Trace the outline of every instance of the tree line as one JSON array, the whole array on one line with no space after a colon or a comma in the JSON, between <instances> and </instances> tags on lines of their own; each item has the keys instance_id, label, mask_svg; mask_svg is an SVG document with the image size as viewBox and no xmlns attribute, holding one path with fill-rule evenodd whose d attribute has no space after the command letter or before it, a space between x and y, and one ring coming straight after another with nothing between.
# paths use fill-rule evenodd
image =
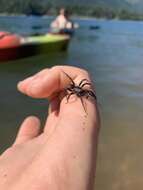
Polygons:
<instances>
[{"instance_id":1,"label":"tree line","mask_svg":"<svg viewBox=\"0 0 143 190\"><path fill-rule=\"evenodd\" d=\"M39 1L40 0L12 0L8 1L4 0L0 0L0 13L3 14L16 14L35 15L53 15L57 14L58 11L61 6L60 4L56 4L56 5L50 1L43 0ZM93 6L74 5L68 6L70 5L66 5L66 7L72 15L81 16L94 17L99 18L116 19L114 18L125 20L143 20L143 15L124 9L116 9L116 10L106 6L93 5Z\"/></svg>"}]
</instances>

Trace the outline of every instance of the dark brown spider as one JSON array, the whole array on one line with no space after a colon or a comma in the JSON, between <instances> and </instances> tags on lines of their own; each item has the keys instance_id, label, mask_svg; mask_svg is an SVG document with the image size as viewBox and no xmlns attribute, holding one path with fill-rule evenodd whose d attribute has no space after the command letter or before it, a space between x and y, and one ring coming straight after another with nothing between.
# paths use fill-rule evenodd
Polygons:
<instances>
[{"instance_id":1,"label":"dark brown spider","mask_svg":"<svg viewBox=\"0 0 143 190\"><path fill-rule=\"evenodd\" d=\"M80 85L76 85L72 78L66 73L64 72L65 75L70 79L71 83L66 89L65 89L67 93L66 97L67 99L67 103L71 95L75 94L76 96L80 98L82 105L86 113L87 113L86 110L83 100L83 97L86 97L88 99L90 97L95 98L93 99L97 100L95 93L92 91L94 90L88 89L83 88L87 85L91 87L91 83L88 83L90 82L86 79L82 79L79 84Z\"/></svg>"}]
</instances>

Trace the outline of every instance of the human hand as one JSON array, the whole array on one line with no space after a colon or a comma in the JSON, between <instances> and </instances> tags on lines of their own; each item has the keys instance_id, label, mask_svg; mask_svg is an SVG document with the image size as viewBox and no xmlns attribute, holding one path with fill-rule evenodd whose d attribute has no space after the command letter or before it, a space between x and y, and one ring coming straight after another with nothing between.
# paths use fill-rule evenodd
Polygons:
<instances>
[{"instance_id":1,"label":"human hand","mask_svg":"<svg viewBox=\"0 0 143 190\"><path fill-rule=\"evenodd\" d=\"M96 150L99 128L100 124L99 119L97 104L89 99L83 98L84 103L86 107L86 114L79 98L74 95L71 96L68 102L63 91L71 82L65 74L66 72L78 85L80 81L85 78L90 81L90 77L86 71L74 67L62 66L58 66L50 69L46 69L18 84L18 89L25 94L34 98L48 98L50 102L50 110L43 132L40 131L40 122L38 118L34 117L29 117L23 122L14 144L0 156L0 189L5 190L23 190L27 189L34 190L59 190L57 189L66 190L92 190L93 186L93 181L95 176Z\"/></svg>"}]
</instances>

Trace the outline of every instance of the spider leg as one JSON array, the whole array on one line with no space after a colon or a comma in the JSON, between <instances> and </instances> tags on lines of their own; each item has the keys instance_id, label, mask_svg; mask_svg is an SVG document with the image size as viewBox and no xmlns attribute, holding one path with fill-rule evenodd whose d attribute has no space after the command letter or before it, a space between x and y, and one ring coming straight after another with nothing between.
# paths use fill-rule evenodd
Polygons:
<instances>
[{"instance_id":1,"label":"spider leg","mask_svg":"<svg viewBox=\"0 0 143 190\"><path fill-rule=\"evenodd\" d=\"M86 110L84 102L81 96L80 99L85 112L87 115L87 110Z\"/></svg>"},{"instance_id":2,"label":"spider leg","mask_svg":"<svg viewBox=\"0 0 143 190\"><path fill-rule=\"evenodd\" d=\"M87 79L83 79L82 81L81 79L81 83L80 81L79 86L81 86L84 81L88 81L87 82L89 81Z\"/></svg>"},{"instance_id":3,"label":"spider leg","mask_svg":"<svg viewBox=\"0 0 143 190\"><path fill-rule=\"evenodd\" d=\"M97 99L97 98L95 94L92 90L89 90L88 93L88 98L90 96L94 98L96 101Z\"/></svg>"},{"instance_id":4,"label":"spider leg","mask_svg":"<svg viewBox=\"0 0 143 190\"><path fill-rule=\"evenodd\" d=\"M69 87L65 89L71 92L74 90Z\"/></svg>"},{"instance_id":5,"label":"spider leg","mask_svg":"<svg viewBox=\"0 0 143 190\"><path fill-rule=\"evenodd\" d=\"M71 93L66 96L67 100L67 104L68 103L70 96L74 94L75 93Z\"/></svg>"},{"instance_id":6,"label":"spider leg","mask_svg":"<svg viewBox=\"0 0 143 190\"><path fill-rule=\"evenodd\" d=\"M75 86L75 84L73 80L68 74L63 71L62 71L70 80L73 86Z\"/></svg>"},{"instance_id":7,"label":"spider leg","mask_svg":"<svg viewBox=\"0 0 143 190\"><path fill-rule=\"evenodd\" d=\"M82 88L86 85L91 86L91 83L85 83L81 85L81 89Z\"/></svg>"}]
</instances>

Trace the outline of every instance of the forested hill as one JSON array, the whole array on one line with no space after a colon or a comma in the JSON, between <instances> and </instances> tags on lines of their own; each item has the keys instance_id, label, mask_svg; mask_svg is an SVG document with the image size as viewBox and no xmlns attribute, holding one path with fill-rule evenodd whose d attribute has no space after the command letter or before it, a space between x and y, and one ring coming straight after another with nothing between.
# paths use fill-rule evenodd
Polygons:
<instances>
[{"instance_id":1,"label":"forested hill","mask_svg":"<svg viewBox=\"0 0 143 190\"><path fill-rule=\"evenodd\" d=\"M102 6L113 8L117 10L123 9L137 12L139 13L143 13L143 0L67 0L69 1L65 0L52 0L52 2L57 4L61 4L65 5L63 4L78 5L93 5Z\"/></svg>"},{"instance_id":2,"label":"forested hill","mask_svg":"<svg viewBox=\"0 0 143 190\"><path fill-rule=\"evenodd\" d=\"M141 0L0 0L0 13L11 14L26 14L28 15L33 14L37 15L50 14L56 14L56 13L59 8L59 7L64 6L68 8L73 14L80 15L96 17L116 18L123 19L143 19L143 1Z\"/></svg>"},{"instance_id":3,"label":"forested hill","mask_svg":"<svg viewBox=\"0 0 143 190\"><path fill-rule=\"evenodd\" d=\"M100 5L116 8L130 8L130 4L131 5L133 4L129 2L131 0L68 0L70 1L64 0L53 0L51 1L55 4L70 5L84 5L86 6L91 5L95 6L93 5Z\"/></svg>"},{"instance_id":4,"label":"forested hill","mask_svg":"<svg viewBox=\"0 0 143 190\"><path fill-rule=\"evenodd\" d=\"M126 9L130 9L143 12L143 0L67 0L69 1L65 0L52 0L53 3L59 4L63 4L78 5L76 4L81 5L101 5L117 9L122 9L120 8Z\"/></svg>"}]
</instances>

